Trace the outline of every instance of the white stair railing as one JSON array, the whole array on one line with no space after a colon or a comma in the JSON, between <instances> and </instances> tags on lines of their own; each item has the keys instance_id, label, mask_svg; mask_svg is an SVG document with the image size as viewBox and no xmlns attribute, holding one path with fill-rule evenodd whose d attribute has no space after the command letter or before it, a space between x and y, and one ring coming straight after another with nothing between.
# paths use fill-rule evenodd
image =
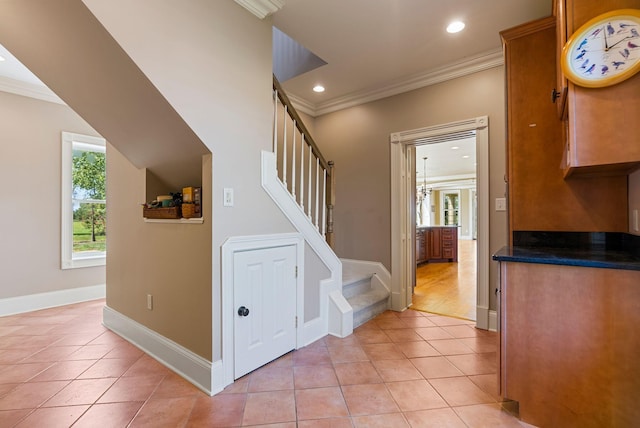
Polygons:
<instances>
[{"instance_id":1,"label":"white stair railing","mask_svg":"<svg viewBox=\"0 0 640 428\"><path fill-rule=\"evenodd\" d=\"M277 176L318 231L326 240L329 245L333 248L333 217L335 180L333 163L325 160L311 136L274 75L273 80L274 123L273 136L273 151L276 156Z\"/></svg>"}]
</instances>

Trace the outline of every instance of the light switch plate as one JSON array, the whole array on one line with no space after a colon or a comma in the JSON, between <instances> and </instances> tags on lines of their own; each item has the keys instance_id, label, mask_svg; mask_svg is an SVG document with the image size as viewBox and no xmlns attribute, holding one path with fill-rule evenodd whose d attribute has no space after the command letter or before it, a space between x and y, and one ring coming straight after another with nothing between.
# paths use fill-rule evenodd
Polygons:
<instances>
[{"instance_id":1,"label":"light switch plate","mask_svg":"<svg viewBox=\"0 0 640 428\"><path fill-rule=\"evenodd\" d=\"M506 198L496 198L495 201L495 210L498 211L506 211Z\"/></svg>"},{"instance_id":2,"label":"light switch plate","mask_svg":"<svg viewBox=\"0 0 640 428\"><path fill-rule=\"evenodd\" d=\"M224 188L223 197L224 198L223 203L224 206L230 207L234 206L234 195L233 188Z\"/></svg>"}]
</instances>

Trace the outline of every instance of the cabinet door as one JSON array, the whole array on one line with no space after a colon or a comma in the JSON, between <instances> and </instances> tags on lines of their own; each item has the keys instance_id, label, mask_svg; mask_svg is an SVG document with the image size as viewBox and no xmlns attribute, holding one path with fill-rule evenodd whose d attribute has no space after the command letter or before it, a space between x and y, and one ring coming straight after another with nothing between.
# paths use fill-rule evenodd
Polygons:
<instances>
[{"instance_id":1,"label":"cabinet door","mask_svg":"<svg viewBox=\"0 0 640 428\"><path fill-rule=\"evenodd\" d=\"M562 51L567 39L567 28L566 5L565 0L555 0L554 11L556 19L556 64L560 65L560 62ZM566 119L566 110L568 87L567 79L562 72L562 68L558 66L557 68L556 85L552 93L553 101L556 105L558 117L561 119Z\"/></svg>"},{"instance_id":2,"label":"cabinet door","mask_svg":"<svg viewBox=\"0 0 640 428\"><path fill-rule=\"evenodd\" d=\"M429 254L429 259L442 259L443 257L442 253L441 234L441 228L431 228L429 235L429 241L430 239L429 246L430 251Z\"/></svg>"},{"instance_id":3,"label":"cabinet door","mask_svg":"<svg viewBox=\"0 0 640 428\"><path fill-rule=\"evenodd\" d=\"M416 262L419 263L426 261L426 251L425 234L425 230L416 230Z\"/></svg>"},{"instance_id":4,"label":"cabinet door","mask_svg":"<svg viewBox=\"0 0 640 428\"><path fill-rule=\"evenodd\" d=\"M640 164L640 146L636 137L640 134L640 82L640 73L616 85L597 89L581 87L570 83L567 98L568 128L568 140L566 156L566 175L579 174L609 174L613 173L626 174ZM626 8L640 8L640 0L566 0L566 16L567 36L593 17L612 10Z\"/></svg>"},{"instance_id":5,"label":"cabinet door","mask_svg":"<svg viewBox=\"0 0 640 428\"><path fill-rule=\"evenodd\" d=\"M447 228L442 230L441 240L442 252L442 257L451 261L457 261L457 228Z\"/></svg>"},{"instance_id":6,"label":"cabinet door","mask_svg":"<svg viewBox=\"0 0 640 428\"><path fill-rule=\"evenodd\" d=\"M552 104L549 95L556 81L556 69L554 48L556 41L555 18L550 17L501 32L505 46L505 62L507 82L507 160L509 235L519 230L574 231L611 231L624 232L628 230L627 215L627 182L624 176L572 179L566 181L560 165L563 154L563 123L557 119L556 107Z\"/></svg>"}]
</instances>

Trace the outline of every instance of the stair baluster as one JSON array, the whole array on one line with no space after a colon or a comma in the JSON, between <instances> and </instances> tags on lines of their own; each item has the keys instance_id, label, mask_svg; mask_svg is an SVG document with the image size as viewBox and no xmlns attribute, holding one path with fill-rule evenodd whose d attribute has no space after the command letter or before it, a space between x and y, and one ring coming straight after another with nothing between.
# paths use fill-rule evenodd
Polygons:
<instances>
[{"instance_id":1,"label":"stair baluster","mask_svg":"<svg viewBox=\"0 0 640 428\"><path fill-rule=\"evenodd\" d=\"M273 80L274 106L273 152L276 156L276 163L280 180L313 224L318 232L325 238L331 247L333 243L333 211L335 199L334 163L326 161L302 121L274 75ZM308 150L308 167L305 172L305 150ZM297 141L300 141L300 150L297 149ZM305 208L305 186L307 201ZM299 161L299 169L295 168Z\"/></svg>"}]
</instances>

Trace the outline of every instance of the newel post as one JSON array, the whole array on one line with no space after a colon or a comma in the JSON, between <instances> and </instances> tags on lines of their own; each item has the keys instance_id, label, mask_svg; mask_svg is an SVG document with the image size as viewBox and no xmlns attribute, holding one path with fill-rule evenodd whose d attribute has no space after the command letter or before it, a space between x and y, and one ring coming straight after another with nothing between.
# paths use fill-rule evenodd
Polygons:
<instances>
[{"instance_id":1,"label":"newel post","mask_svg":"<svg viewBox=\"0 0 640 428\"><path fill-rule=\"evenodd\" d=\"M326 240L330 247L334 249L334 231L333 226L334 222L333 218L335 201L335 169L333 161L329 161L328 164L328 171L327 169L328 176L326 192L327 217L326 232Z\"/></svg>"}]
</instances>

